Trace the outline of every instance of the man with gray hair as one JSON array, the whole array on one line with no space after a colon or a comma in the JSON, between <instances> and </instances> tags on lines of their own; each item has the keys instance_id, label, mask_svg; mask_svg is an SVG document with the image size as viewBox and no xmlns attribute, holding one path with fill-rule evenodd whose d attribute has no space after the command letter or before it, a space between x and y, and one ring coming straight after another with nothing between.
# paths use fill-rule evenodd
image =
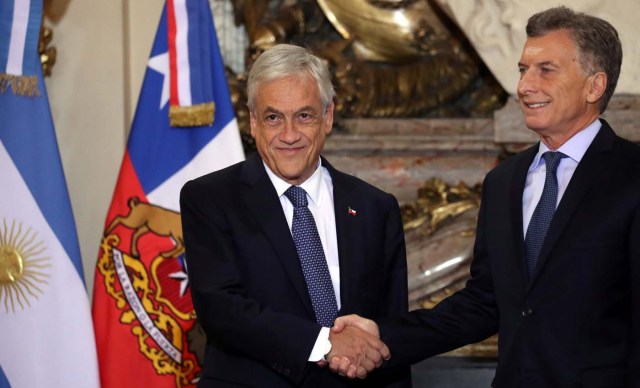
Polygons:
<instances>
[{"instance_id":1,"label":"man with gray hair","mask_svg":"<svg viewBox=\"0 0 640 388\"><path fill-rule=\"evenodd\" d=\"M388 349L376 336L354 327L339 333L331 333L329 329L337 316L354 313L379 318L400 314L408 310L406 255L402 225L398 203L394 197L352 176L337 171L320 154L333 125L334 93L329 71L323 62L303 48L290 45L278 45L263 53L253 65L248 77L248 101L251 130L258 152L243 162L188 182L181 191L181 211L192 299L198 318L207 336L205 360L199 387L411 387L410 367L373 372L366 381L350 380L322 367L326 358L335 352L348 357L357 376L364 376L390 356Z\"/></svg>"},{"instance_id":2,"label":"man with gray hair","mask_svg":"<svg viewBox=\"0 0 640 388\"><path fill-rule=\"evenodd\" d=\"M400 320L376 319L377 323L354 316L337 319L335 330L354 324L375 334L380 331L393 356L385 365L406 364L499 334L499 360L492 386L501 388L522 387L596 387L621 388L640 387L640 147L617 136L607 122L598 116L604 112L616 86L622 62L622 48L616 29L606 21L561 6L532 15L526 28L527 38L519 64L518 96L527 127L539 135L540 143L504 161L488 174L484 182L470 279L464 289L441 302L434 309L413 311ZM336 358L329 367L344 374L349 372L349 360Z\"/></svg>"}]
</instances>

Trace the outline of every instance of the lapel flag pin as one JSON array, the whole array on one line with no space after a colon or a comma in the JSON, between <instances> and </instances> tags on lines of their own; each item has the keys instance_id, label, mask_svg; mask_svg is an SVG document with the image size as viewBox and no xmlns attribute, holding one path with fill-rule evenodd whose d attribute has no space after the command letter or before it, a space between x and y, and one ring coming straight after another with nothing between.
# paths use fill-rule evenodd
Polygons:
<instances>
[{"instance_id":1,"label":"lapel flag pin","mask_svg":"<svg viewBox=\"0 0 640 388\"><path fill-rule=\"evenodd\" d=\"M348 207L348 214L352 216L355 216L356 214L356 210L355 210L350 207Z\"/></svg>"}]
</instances>

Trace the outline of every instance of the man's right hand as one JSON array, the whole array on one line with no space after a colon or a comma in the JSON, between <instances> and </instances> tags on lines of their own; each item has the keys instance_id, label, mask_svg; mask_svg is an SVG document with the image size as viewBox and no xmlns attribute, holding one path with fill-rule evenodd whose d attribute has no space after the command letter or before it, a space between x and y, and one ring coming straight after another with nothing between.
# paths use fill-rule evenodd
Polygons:
<instances>
[{"instance_id":1,"label":"man's right hand","mask_svg":"<svg viewBox=\"0 0 640 388\"><path fill-rule=\"evenodd\" d=\"M389 360L390 352L388 348L379 338L378 326L372 321L356 315L348 315L337 319L330 333L330 340L332 344L332 351L326 356L330 362L329 366L332 371L344 376L363 379L374 369L381 366L384 360Z\"/></svg>"}]
</instances>

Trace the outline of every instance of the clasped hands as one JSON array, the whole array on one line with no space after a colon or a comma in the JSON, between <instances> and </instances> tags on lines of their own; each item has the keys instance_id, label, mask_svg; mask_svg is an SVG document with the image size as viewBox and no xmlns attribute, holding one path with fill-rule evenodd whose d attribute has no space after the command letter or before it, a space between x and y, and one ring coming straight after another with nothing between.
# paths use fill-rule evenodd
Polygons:
<instances>
[{"instance_id":1,"label":"clasped hands","mask_svg":"<svg viewBox=\"0 0 640 388\"><path fill-rule=\"evenodd\" d=\"M325 356L329 363L321 361L317 364L323 367L328 365L331 371L347 377L364 379L371 371L381 366L384 361L390 358L389 348L381 341L377 324L373 321L354 314L337 318L331 330L329 336L332 346L331 351Z\"/></svg>"}]
</instances>

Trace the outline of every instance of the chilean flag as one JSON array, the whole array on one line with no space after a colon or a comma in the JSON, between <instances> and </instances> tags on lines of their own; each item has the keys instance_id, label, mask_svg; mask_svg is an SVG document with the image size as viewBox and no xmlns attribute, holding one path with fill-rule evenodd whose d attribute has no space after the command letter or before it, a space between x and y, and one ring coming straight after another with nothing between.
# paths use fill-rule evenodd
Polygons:
<instances>
[{"instance_id":1,"label":"chilean flag","mask_svg":"<svg viewBox=\"0 0 640 388\"><path fill-rule=\"evenodd\" d=\"M106 222L95 274L93 312L102 387L144 386L163 387L193 386L199 380L205 337L196 320L190 296L179 212L179 191L186 181L240 161L244 158L237 122L234 115L209 5L207 0L167 0L153 45L126 150Z\"/></svg>"}]
</instances>

